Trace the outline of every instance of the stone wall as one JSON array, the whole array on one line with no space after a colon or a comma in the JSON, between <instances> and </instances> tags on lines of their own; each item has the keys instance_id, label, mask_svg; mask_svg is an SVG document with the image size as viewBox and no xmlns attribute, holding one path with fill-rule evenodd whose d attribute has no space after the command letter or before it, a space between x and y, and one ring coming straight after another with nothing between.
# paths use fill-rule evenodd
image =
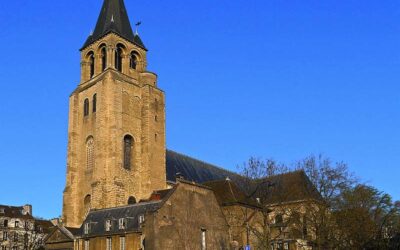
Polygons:
<instances>
[{"instance_id":1,"label":"stone wall","mask_svg":"<svg viewBox=\"0 0 400 250\"><path fill-rule=\"evenodd\" d=\"M64 191L63 220L66 226L73 227L79 227L87 213L86 196L90 202L90 208L97 209L126 205L129 197L133 196L137 201L148 198L153 191L166 188L165 159L165 101L163 91L157 88L157 75L146 71L146 51L114 34L109 34L82 51L82 81L70 97L66 187ZM123 167L123 138L127 135L133 136L132 168L128 170ZM114 66L114 52L117 45L123 46L123 65L122 72L117 71ZM95 53L95 73L92 78L88 77L87 53ZM88 163L87 142L91 137L94 142L94 163L90 168ZM107 69L101 73L101 64L100 49L103 45L107 45ZM140 57L137 69L129 69L129 55L134 50ZM89 114L84 116L84 105L85 99L89 99ZM93 111L93 98L96 94L96 112Z\"/></svg>"},{"instance_id":2,"label":"stone wall","mask_svg":"<svg viewBox=\"0 0 400 250\"><path fill-rule=\"evenodd\" d=\"M228 226L221 209L218 204L214 195L213 191L205 187L185 182L180 182L171 196L159 210L150 216L146 217L145 227L146 249L150 249L177 250L182 249L200 250L202 242L202 232L205 231L206 243L206 249L229 249Z\"/></svg>"}]
</instances>

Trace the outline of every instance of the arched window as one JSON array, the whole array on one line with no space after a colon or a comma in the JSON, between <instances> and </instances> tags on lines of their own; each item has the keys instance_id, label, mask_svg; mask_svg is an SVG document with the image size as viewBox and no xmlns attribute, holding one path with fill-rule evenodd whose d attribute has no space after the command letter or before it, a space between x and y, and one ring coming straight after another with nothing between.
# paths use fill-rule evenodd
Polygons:
<instances>
[{"instance_id":1,"label":"arched window","mask_svg":"<svg viewBox=\"0 0 400 250\"><path fill-rule=\"evenodd\" d=\"M101 54L102 66L101 64L102 68L102 71L105 71L107 64L106 66L107 62L107 52L106 47L104 44L101 49Z\"/></svg>"},{"instance_id":2,"label":"arched window","mask_svg":"<svg viewBox=\"0 0 400 250\"><path fill-rule=\"evenodd\" d=\"M94 165L94 141L93 137L91 137L87 140L86 147L86 163L87 169L93 169Z\"/></svg>"},{"instance_id":3,"label":"arched window","mask_svg":"<svg viewBox=\"0 0 400 250\"><path fill-rule=\"evenodd\" d=\"M122 45L117 45L115 52L115 66L116 70L119 70L117 71L122 72L122 61L123 49Z\"/></svg>"},{"instance_id":4,"label":"arched window","mask_svg":"<svg viewBox=\"0 0 400 250\"><path fill-rule=\"evenodd\" d=\"M84 102L84 116L88 116L89 114L89 99L85 99Z\"/></svg>"},{"instance_id":5,"label":"arched window","mask_svg":"<svg viewBox=\"0 0 400 250\"><path fill-rule=\"evenodd\" d=\"M90 52L89 55L90 72L90 77L91 79L94 75L95 64L95 60L94 53L92 52Z\"/></svg>"},{"instance_id":6,"label":"arched window","mask_svg":"<svg viewBox=\"0 0 400 250\"><path fill-rule=\"evenodd\" d=\"M131 196L130 196L128 200L128 204L131 205L132 204L136 204L136 200L135 197Z\"/></svg>"},{"instance_id":7,"label":"arched window","mask_svg":"<svg viewBox=\"0 0 400 250\"><path fill-rule=\"evenodd\" d=\"M137 69L138 59L139 57L137 52L133 51L132 53L131 51L130 58L130 68L133 69Z\"/></svg>"},{"instance_id":8,"label":"arched window","mask_svg":"<svg viewBox=\"0 0 400 250\"><path fill-rule=\"evenodd\" d=\"M90 210L91 206L91 195L86 195L84 199L84 210L86 216Z\"/></svg>"},{"instance_id":9,"label":"arched window","mask_svg":"<svg viewBox=\"0 0 400 250\"><path fill-rule=\"evenodd\" d=\"M124 152L123 165L125 169L130 170L132 166L132 162L133 144L133 137L129 135L126 135L124 138L124 146L123 144L124 149L123 154Z\"/></svg>"},{"instance_id":10,"label":"arched window","mask_svg":"<svg viewBox=\"0 0 400 250\"><path fill-rule=\"evenodd\" d=\"M92 111L94 114L97 110L97 94L95 94L93 95L92 104Z\"/></svg>"}]
</instances>

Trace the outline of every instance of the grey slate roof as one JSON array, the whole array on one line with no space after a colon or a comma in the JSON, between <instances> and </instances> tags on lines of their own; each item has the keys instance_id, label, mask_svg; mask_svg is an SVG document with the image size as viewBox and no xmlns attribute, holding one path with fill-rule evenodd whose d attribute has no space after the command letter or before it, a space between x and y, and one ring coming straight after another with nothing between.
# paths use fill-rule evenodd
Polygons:
<instances>
[{"instance_id":1,"label":"grey slate roof","mask_svg":"<svg viewBox=\"0 0 400 250\"><path fill-rule=\"evenodd\" d=\"M98 210L94 210L90 211L86 218L81 227L81 232L82 236L89 237L110 234L108 235L117 234L123 232L140 232L139 216L144 215L147 213L157 211L161 206L163 201L151 201L125 206ZM126 227L123 231L119 229L119 219L124 218L126 219ZM105 228L105 224L107 220L111 220L112 226L110 231L106 232ZM84 234L84 228L86 223L90 224L89 234Z\"/></svg>"},{"instance_id":2,"label":"grey slate roof","mask_svg":"<svg viewBox=\"0 0 400 250\"><path fill-rule=\"evenodd\" d=\"M138 35L133 33L132 29L126 9L125 5L123 0L104 0L104 1L96 26L94 32L88 38L82 48L83 49L92 43L100 39L111 32L116 34L132 42L142 48L146 49L142 41Z\"/></svg>"},{"instance_id":3,"label":"grey slate roof","mask_svg":"<svg viewBox=\"0 0 400 250\"><path fill-rule=\"evenodd\" d=\"M202 183L210 181L219 180L224 180L228 177L234 180L241 178L237 174L216 166L187 156L173 151L171 150L167 150L166 155L166 165L167 181L175 182L178 173L186 179L184 180L193 181L197 183Z\"/></svg>"},{"instance_id":4,"label":"grey slate roof","mask_svg":"<svg viewBox=\"0 0 400 250\"><path fill-rule=\"evenodd\" d=\"M246 186L251 185L250 189L256 190L259 182L268 182L274 186L262 185L258 192L254 193L252 198L261 198L265 204L273 204L281 202L291 202L309 199L323 201L321 196L305 173L301 171L290 172L265 178L260 180L250 180L245 177L216 166L187 156L167 149L166 156L166 169L168 181L175 182L177 173L183 176L185 180L192 181L203 184L217 190L216 195L221 197L224 202L232 201L231 197L224 191L223 185L226 181L227 177L234 182L235 186L243 190L250 191ZM240 191L235 191L236 195Z\"/></svg>"}]
</instances>

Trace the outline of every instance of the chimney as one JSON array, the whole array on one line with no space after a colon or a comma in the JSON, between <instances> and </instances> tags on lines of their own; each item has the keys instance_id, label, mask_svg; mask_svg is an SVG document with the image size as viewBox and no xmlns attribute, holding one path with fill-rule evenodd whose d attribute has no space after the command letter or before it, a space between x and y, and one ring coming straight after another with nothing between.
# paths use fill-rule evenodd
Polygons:
<instances>
[{"instance_id":1,"label":"chimney","mask_svg":"<svg viewBox=\"0 0 400 250\"><path fill-rule=\"evenodd\" d=\"M157 201L161 200L161 194L157 192L156 192L152 193L152 194L150 198L151 201Z\"/></svg>"},{"instance_id":2,"label":"chimney","mask_svg":"<svg viewBox=\"0 0 400 250\"><path fill-rule=\"evenodd\" d=\"M32 215L32 206L33 205L27 204L23 206L23 214L25 215L27 214Z\"/></svg>"}]
</instances>

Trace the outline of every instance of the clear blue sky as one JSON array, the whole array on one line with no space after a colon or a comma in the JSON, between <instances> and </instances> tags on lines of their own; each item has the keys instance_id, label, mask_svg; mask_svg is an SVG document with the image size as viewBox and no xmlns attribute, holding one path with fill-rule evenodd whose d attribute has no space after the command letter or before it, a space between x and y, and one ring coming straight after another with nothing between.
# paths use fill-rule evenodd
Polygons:
<instances>
[{"instance_id":1,"label":"clear blue sky","mask_svg":"<svg viewBox=\"0 0 400 250\"><path fill-rule=\"evenodd\" d=\"M322 153L336 161L345 161L356 174L366 181L400 199L400 189L398 185L400 174L400 1L308 0L255 0L147 1L125 0L131 22L142 21L140 35L150 51L148 55L149 69L159 74L159 87L166 91L167 105L167 146L172 149L233 170L251 156L271 157L279 161L290 163L309 155ZM37 215L49 218L61 215L62 196L65 180L67 136L68 96L78 84L80 74L79 49L94 26L103 0L37 0L0 1L0 118L0 203L18 205L31 202Z\"/></svg>"}]
</instances>

